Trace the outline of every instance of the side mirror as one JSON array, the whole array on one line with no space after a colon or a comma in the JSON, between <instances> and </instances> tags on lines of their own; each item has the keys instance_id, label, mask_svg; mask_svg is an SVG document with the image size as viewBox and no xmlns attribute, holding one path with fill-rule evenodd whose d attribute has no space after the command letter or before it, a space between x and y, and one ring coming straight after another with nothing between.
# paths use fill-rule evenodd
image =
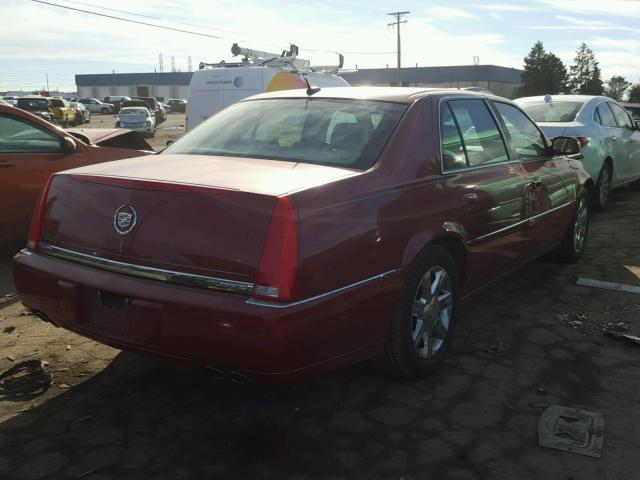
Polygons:
<instances>
[{"instance_id":1,"label":"side mirror","mask_svg":"<svg viewBox=\"0 0 640 480\"><path fill-rule=\"evenodd\" d=\"M572 137L558 136L553 139L552 144L553 151L558 154L570 156L576 155L580 154L581 146L577 138Z\"/></svg>"},{"instance_id":2,"label":"side mirror","mask_svg":"<svg viewBox=\"0 0 640 480\"><path fill-rule=\"evenodd\" d=\"M63 137L62 142L62 149L64 153L69 153L67 154L74 153L77 149L77 145L75 141L70 137Z\"/></svg>"}]
</instances>

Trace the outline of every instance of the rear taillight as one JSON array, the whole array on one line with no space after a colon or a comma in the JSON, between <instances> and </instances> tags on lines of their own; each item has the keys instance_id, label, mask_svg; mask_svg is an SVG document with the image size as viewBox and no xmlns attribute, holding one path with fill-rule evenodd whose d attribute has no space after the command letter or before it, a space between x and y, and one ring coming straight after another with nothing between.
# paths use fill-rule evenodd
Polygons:
<instances>
[{"instance_id":1,"label":"rear taillight","mask_svg":"<svg viewBox=\"0 0 640 480\"><path fill-rule=\"evenodd\" d=\"M298 263L298 221L296 208L290 197L284 196L278 198L275 207L263 250L253 297L281 301L291 301L295 295L296 278Z\"/></svg>"},{"instance_id":2,"label":"rear taillight","mask_svg":"<svg viewBox=\"0 0 640 480\"><path fill-rule=\"evenodd\" d=\"M50 175L46 182L39 199L35 207L32 217L30 228L28 233L27 248L33 251L38 251L40 238L41 238L42 226L44 218L49 190L54 175Z\"/></svg>"}]
</instances>

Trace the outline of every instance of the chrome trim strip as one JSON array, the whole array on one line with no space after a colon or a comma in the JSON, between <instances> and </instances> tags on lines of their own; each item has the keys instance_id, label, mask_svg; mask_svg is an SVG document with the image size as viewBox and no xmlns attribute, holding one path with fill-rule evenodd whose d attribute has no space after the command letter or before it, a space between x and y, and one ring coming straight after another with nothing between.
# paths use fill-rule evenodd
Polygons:
<instances>
[{"instance_id":1,"label":"chrome trim strip","mask_svg":"<svg viewBox=\"0 0 640 480\"><path fill-rule=\"evenodd\" d=\"M511 225L502 228L484 235L476 238L471 241L472 242L486 239L505 232L518 227L524 224L545 216L558 210L574 204L574 202L570 202L559 206L528 218Z\"/></svg>"},{"instance_id":2,"label":"chrome trim strip","mask_svg":"<svg viewBox=\"0 0 640 480\"><path fill-rule=\"evenodd\" d=\"M247 304L279 309L292 307L304 304L346 291L353 288L367 284L374 281L383 279L397 272L397 268L371 277L365 279L339 288L334 290L300 300L288 303L279 303L262 300L258 300L251 298L246 301Z\"/></svg>"},{"instance_id":3,"label":"chrome trim strip","mask_svg":"<svg viewBox=\"0 0 640 480\"><path fill-rule=\"evenodd\" d=\"M96 268L126 275L195 287L241 294L252 294L254 287L253 283L230 280L206 276L173 271L127 263L98 257L70 250L47 244L40 243L40 252L44 254Z\"/></svg>"}]
</instances>

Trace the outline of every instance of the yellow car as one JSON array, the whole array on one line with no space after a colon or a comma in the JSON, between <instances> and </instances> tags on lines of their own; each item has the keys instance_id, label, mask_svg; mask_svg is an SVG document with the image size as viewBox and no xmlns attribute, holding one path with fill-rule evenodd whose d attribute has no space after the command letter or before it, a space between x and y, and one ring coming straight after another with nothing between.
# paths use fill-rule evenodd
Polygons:
<instances>
[{"instance_id":1,"label":"yellow car","mask_svg":"<svg viewBox=\"0 0 640 480\"><path fill-rule=\"evenodd\" d=\"M70 105L68 101L60 98L50 98L51 109L52 109L55 121L57 123L63 127L66 128L70 126L76 126L76 114L75 110Z\"/></svg>"}]
</instances>

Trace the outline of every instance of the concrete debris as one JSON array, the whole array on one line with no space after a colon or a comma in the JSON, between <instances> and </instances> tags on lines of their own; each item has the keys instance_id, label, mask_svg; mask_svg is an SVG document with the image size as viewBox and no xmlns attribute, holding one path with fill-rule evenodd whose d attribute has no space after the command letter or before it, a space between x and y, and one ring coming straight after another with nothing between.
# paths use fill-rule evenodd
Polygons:
<instances>
[{"instance_id":1,"label":"concrete debris","mask_svg":"<svg viewBox=\"0 0 640 480\"><path fill-rule=\"evenodd\" d=\"M621 321L616 322L614 321L610 322L605 322L602 327L602 331L606 333L611 332L627 332L630 328L630 323Z\"/></svg>"},{"instance_id":2,"label":"concrete debris","mask_svg":"<svg viewBox=\"0 0 640 480\"><path fill-rule=\"evenodd\" d=\"M637 294L640 293L640 286L630 285L611 282L599 281L599 280L584 278L578 278L576 285L581 286L604 289Z\"/></svg>"},{"instance_id":3,"label":"concrete debris","mask_svg":"<svg viewBox=\"0 0 640 480\"><path fill-rule=\"evenodd\" d=\"M605 418L603 414L595 413L561 406L553 405L543 412L539 420L538 426L539 446L594 457L600 459L604 442L605 426Z\"/></svg>"},{"instance_id":4,"label":"concrete debris","mask_svg":"<svg viewBox=\"0 0 640 480\"><path fill-rule=\"evenodd\" d=\"M640 337L633 335L620 332L612 331L605 331L604 333L614 338L623 338L628 340L636 344L640 345Z\"/></svg>"}]
</instances>

